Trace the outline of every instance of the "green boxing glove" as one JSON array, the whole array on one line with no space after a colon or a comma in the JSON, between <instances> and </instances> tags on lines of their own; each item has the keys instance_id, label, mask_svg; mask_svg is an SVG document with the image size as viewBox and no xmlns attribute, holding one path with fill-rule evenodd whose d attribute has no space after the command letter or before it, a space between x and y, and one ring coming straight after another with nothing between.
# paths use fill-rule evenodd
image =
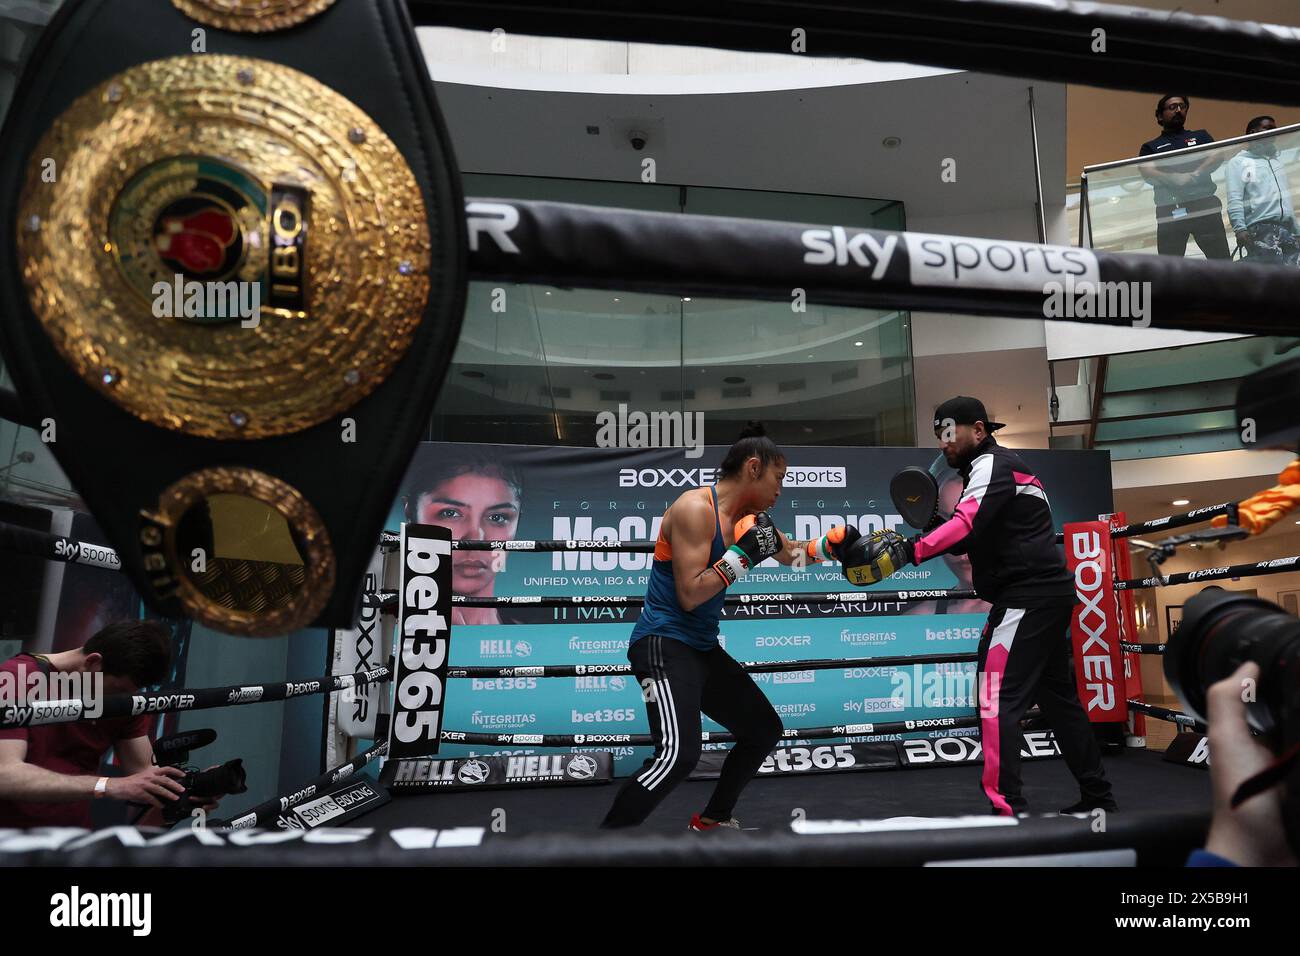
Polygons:
<instances>
[{"instance_id":1,"label":"green boxing glove","mask_svg":"<svg viewBox=\"0 0 1300 956\"><path fill-rule=\"evenodd\" d=\"M857 529L851 525L833 527L827 534L809 541L806 546L806 554L812 561L826 561L833 560L842 562L849 549L861 536Z\"/></svg>"}]
</instances>

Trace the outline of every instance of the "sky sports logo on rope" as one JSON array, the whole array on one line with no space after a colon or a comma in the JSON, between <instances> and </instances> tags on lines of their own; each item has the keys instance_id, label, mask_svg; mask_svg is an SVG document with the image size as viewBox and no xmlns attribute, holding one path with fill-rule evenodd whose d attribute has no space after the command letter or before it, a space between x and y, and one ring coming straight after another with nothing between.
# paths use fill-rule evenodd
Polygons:
<instances>
[{"instance_id":1,"label":"sky sports logo on rope","mask_svg":"<svg viewBox=\"0 0 1300 956\"><path fill-rule=\"evenodd\" d=\"M103 674L98 672L52 672L47 674L35 668L22 668L19 672L5 671L0 673L0 712L7 721L24 726L36 726L78 716L92 720L103 715Z\"/></svg>"},{"instance_id":2,"label":"sky sports logo on rope","mask_svg":"<svg viewBox=\"0 0 1300 956\"><path fill-rule=\"evenodd\" d=\"M804 264L814 266L846 267L865 271L871 280L883 280L897 260L902 262L893 272L906 271L910 284L920 287L958 287L1043 294L1049 283L1072 283L1071 290L1086 288L1085 283L1098 284L1100 277L1099 263L1093 251L1071 247L911 232L897 234L834 226L803 230L800 235Z\"/></svg>"},{"instance_id":3,"label":"sky sports logo on rope","mask_svg":"<svg viewBox=\"0 0 1300 956\"><path fill-rule=\"evenodd\" d=\"M715 468L684 469L680 468L653 468L637 469L625 468L618 471L618 487L657 488L681 488L706 486L716 482ZM786 489L809 488L843 488L847 486L847 469L843 466L792 466L788 467L782 486Z\"/></svg>"},{"instance_id":4,"label":"sky sports logo on rope","mask_svg":"<svg viewBox=\"0 0 1300 956\"><path fill-rule=\"evenodd\" d=\"M107 547L81 542L76 542L65 539L55 541L54 551L55 557L74 563L120 571L121 561L116 552Z\"/></svg>"}]
</instances>

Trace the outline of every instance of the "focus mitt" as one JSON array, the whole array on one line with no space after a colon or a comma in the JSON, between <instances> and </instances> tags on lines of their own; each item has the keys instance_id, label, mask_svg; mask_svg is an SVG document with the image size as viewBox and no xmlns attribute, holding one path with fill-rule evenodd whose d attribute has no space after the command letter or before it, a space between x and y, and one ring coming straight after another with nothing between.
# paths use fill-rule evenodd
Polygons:
<instances>
[{"instance_id":1,"label":"focus mitt","mask_svg":"<svg viewBox=\"0 0 1300 956\"><path fill-rule=\"evenodd\" d=\"M908 525L923 532L927 532L939 524L938 501L938 486L934 477L927 469L916 466L906 466L893 476L890 483L891 498L899 514Z\"/></svg>"},{"instance_id":2,"label":"focus mitt","mask_svg":"<svg viewBox=\"0 0 1300 956\"><path fill-rule=\"evenodd\" d=\"M846 579L857 587L877 583L892 575L906 565L914 563L914 544L894 531L878 531L866 537L860 538L847 549L843 563L843 572Z\"/></svg>"}]
</instances>

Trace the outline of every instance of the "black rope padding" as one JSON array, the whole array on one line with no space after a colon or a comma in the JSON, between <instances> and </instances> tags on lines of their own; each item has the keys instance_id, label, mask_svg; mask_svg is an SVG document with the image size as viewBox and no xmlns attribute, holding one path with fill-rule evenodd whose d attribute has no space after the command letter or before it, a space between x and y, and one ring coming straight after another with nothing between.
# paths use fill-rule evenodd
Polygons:
<instances>
[{"instance_id":1,"label":"black rope padding","mask_svg":"<svg viewBox=\"0 0 1300 956\"><path fill-rule=\"evenodd\" d=\"M1134 699L1128 699L1127 704L1129 709L1138 711L1150 717L1176 723L1180 725L1194 728L1204 733L1208 728L1193 716L1174 710Z\"/></svg>"},{"instance_id":2,"label":"black rope padding","mask_svg":"<svg viewBox=\"0 0 1300 956\"><path fill-rule=\"evenodd\" d=\"M934 600L978 598L976 592L970 589L949 589L927 590L922 589L903 591L808 592L726 595L723 603L728 606L779 604L832 603L912 603ZM591 596L508 596L474 597L453 595L452 605L468 607L511 607L524 606L550 608L582 606L593 607L641 607L646 599L639 595ZM386 611L397 610L397 591L384 590L364 595L366 606L377 606Z\"/></svg>"},{"instance_id":3,"label":"black rope padding","mask_svg":"<svg viewBox=\"0 0 1300 956\"><path fill-rule=\"evenodd\" d=\"M54 561L75 563L112 570L121 570L121 559L114 550L106 546L76 541L62 536L9 523L0 522L0 550L32 556Z\"/></svg>"},{"instance_id":4,"label":"black rope padding","mask_svg":"<svg viewBox=\"0 0 1300 956\"><path fill-rule=\"evenodd\" d=\"M1292 572L1300 568L1300 555L1244 564L1187 572L1182 572L1157 577L1118 580L1114 582L1114 590L1129 590L1152 587L1164 587L1204 581L1222 580L1232 578Z\"/></svg>"},{"instance_id":5,"label":"black rope padding","mask_svg":"<svg viewBox=\"0 0 1300 956\"><path fill-rule=\"evenodd\" d=\"M758 673L836 669L855 667L880 667L951 663L969 663L978 661L978 654L958 654L941 655L903 655L887 657L741 662L741 667L747 672ZM450 679L462 678L525 677L554 678L590 675L629 675L633 673L631 664L599 664L591 665L471 666L449 667L445 676Z\"/></svg>"},{"instance_id":6,"label":"black rope padding","mask_svg":"<svg viewBox=\"0 0 1300 956\"><path fill-rule=\"evenodd\" d=\"M121 570L121 559L113 549L7 523L0 522L0 551L9 551L56 561L72 562L113 570ZM656 542L649 541L532 539L508 541L452 540L453 550L540 553L580 551L594 553L653 553ZM1111 532L1112 537L1131 537L1151 531L1184 526L1206 520L1221 514L1227 514L1232 524L1237 522L1237 504L1229 502L1189 512L1123 526ZM466 606L487 607L539 603L531 597L470 598L456 595L453 600ZM974 591L953 589L945 592L926 592L941 599L962 599L975 597ZM386 530L381 533L380 550L391 551L397 547L399 536ZM560 606L575 603L592 603L573 599L543 598L541 606ZM726 603L754 603L745 596L729 596ZM893 601L888 595L898 592L871 592ZM1060 531L1055 535L1057 543L1063 543L1064 535ZM611 603L629 603L610 598ZM562 601L562 605L547 602Z\"/></svg>"},{"instance_id":7,"label":"black rope padding","mask_svg":"<svg viewBox=\"0 0 1300 956\"><path fill-rule=\"evenodd\" d=\"M1030 267L1002 273L984 261L985 250L1001 247L1001 259L1041 260L1063 277L1065 263L1099 283L1149 283L1150 326L1156 328L1286 335L1295 331L1294 303L1300 299L1300 270L1219 261L1191 261L1180 257L1117 253L1019 242L841 227L846 243L870 242L878 251L842 268L823 264L831 225L635 210L529 200L470 198L467 228L476 237L496 228L501 242L485 234L469 255L469 278L476 281L530 283L554 286L788 302L791 288L802 288L811 303L864 308L951 312L967 315L1043 319L1044 283ZM1086 321L1099 326L1132 326L1132 318L1108 313Z\"/></svg>"},{"instance_id":8,"label":"black rope padding","mask_svg":"<svg viewBox=\"0 0 1300 956\"><path fill-rule=\"evenodd\" d=\"M440 739L444 743L460 743L482 745L515 746L527 745L549 747L583 746L591 744L653 745L651 734L534 734L506 733L500 734L460 731L442 731ZM852 736L880 736L928 730L973 728L979 726L979 716L969 716L874 723L869 722L806 728L789 728L782 731L781 739L825 739ZM700 736L703 743L727 743L736 741L734 735L726 732L705 732Z\"/></svg>"},{"instance_id":9,"label":"black rope padding","mask_svg":"<svg viewBox=\"0 0 1300 956\"><path fill-rule=\"evenodd\" d=\"M141 866L166 868L179 875L188 867L272 867L283 880L308 879L339 867L656 867L740 867L921 866L930 862L1025 857L1118 850L1137 854L1138 867L1180 868L1192 850L1204 846L1211 817L1209 809L1134 811L1108 815L1103 830L1090 817L1024 816L1013 826L968 826L959 821L939 829L893 830L887 832L814 834L768 829L733 839L702 839L687 833L655 833L636 828L602 831L596 839L590 830L539 832L519 836L490 834L485 826L439 828L422 814L421 799L395 802L406 814L384 826L351 829L346 841L307 839L315 831L289 830L280 841L244 831L115 827L99 831L73 829L17 831L0 853L0 867L53 866L68 869ZM870 802L869 788L859 816L871 816L879 806ZM281 872L287 867L299 867L301 875ZM414 845L411 836L426 837Z\"/></svg>"},{"instance_id":10,"label":"black rope padding","mask_svg":"<svg viewBox=\"0 0 1300 956\"><path fill-rule=\"evenodd\" d=\"M792 28L801 27L809 38L807 55L902 62L1066 83L1159 93L1166 89L1185 89L1189 95L1300 106L1300 80L1293 68L1300 56L1300 32L1296 28L1132 6L1065 0L947 0L827 0L814 4L757 0L740 5L702 0L661 0L650 6L630 0L560 0L523 4L515 0L408 0L415 24L525 34L721 48L757 52L790 53ZM1093 30L1105 30L1105 52L1093 49Z\"/></svg>"},{"instance_id":11,"label":"black rope padding","mask_svg":"<svg viewBox=\"0 0 1300 956\"><path fill-rule=\"evenodd\" d=\"M1134 643L1121 641L1120 646L1122 650L1129 653L1159 655L1163 655L1165 652L1166 645L1162 643Z\"/></svg>"},{"instance_id":12,"label":"black rope padding","mask_svg":"<svg viewBox=\"0 0 1300 956\"><path fill-rule=\"evenodd\" d=\"M388 748L388 741L381 741L348 762L325 772L313 781L295 792L267 800L226 823L211 820L208 825L214 828L222 827L237 830L263 826L275 820L277 816L294 806L314 796L317 792L351 776L375 760L386 755Z\"/></svg>"},{"instance_id":13,"label":"black rope padding","mask_svg":"<svg viewBox=\"0 0 1300 956\"><path fill-rule=\"evenodd\" d=\"M286 700L292 698L333 692L363 684L390 680L393 672L388 666L379 666L360 672L302 680L188 689L165 693L109 695L103 698L101 718L118 718L148 714L198 710ZM85 703L81 700L60 700L56 701L34 701L28 707L0 709L0 728L4 728L74 722L83 718Z\"/></svg>"},{"instance_id":14,"label":"black rope padding","mask_svg":"<svg viewBox=\"0 0 1300 956\"><path fill-rule=\"evenodd\" d=\"M1112 538L1126 538L1157 531L1199 523L1221 515L1228 515L1229 525L1237 525L1239 520L1238 505L1234 502L1227 502L1216 505L1195 509L1188 512L1171 515L1139 523L1120 526L1110 532ZM1064 532L1056 532L1055 539L1058 544L1064 542Z\"/></svg>"},{"instance_id":15,"label":"black rope padding","mask_svg":"<svg viewBox=\"0 0 1300 956\"><path fill-rule=\"evenodd\" d=\"M1239 518L1237 502L1225 502L1216 505L1195 509L1191 511L1133 524L1125 525L1111 531L1111 537L1131 537L1156 531L1198 523L1211 519L1220 515L1228 515L1229 525L1237 525Z\"/></svg>"}]
</instances>

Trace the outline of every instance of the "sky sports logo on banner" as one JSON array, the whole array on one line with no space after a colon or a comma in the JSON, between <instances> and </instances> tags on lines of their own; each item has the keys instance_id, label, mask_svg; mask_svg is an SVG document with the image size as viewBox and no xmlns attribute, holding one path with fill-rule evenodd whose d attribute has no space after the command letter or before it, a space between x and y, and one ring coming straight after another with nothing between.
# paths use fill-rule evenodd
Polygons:
<instances>
[{"instance_id":1,"label":"sky sports logo on banner","mask_svg":"<svg viewBox=\"0 0 1300 956\"><path fill-rule=\"evenodd\" d=\"M618 486L624 488L690 488L710 485L716 483L716 468L623 468L618 471ZM847 469L843 466L792 466L788 467L782 486L787 489L810 488L845 488L847 484Z\"/></svg>"}]
</instances>

